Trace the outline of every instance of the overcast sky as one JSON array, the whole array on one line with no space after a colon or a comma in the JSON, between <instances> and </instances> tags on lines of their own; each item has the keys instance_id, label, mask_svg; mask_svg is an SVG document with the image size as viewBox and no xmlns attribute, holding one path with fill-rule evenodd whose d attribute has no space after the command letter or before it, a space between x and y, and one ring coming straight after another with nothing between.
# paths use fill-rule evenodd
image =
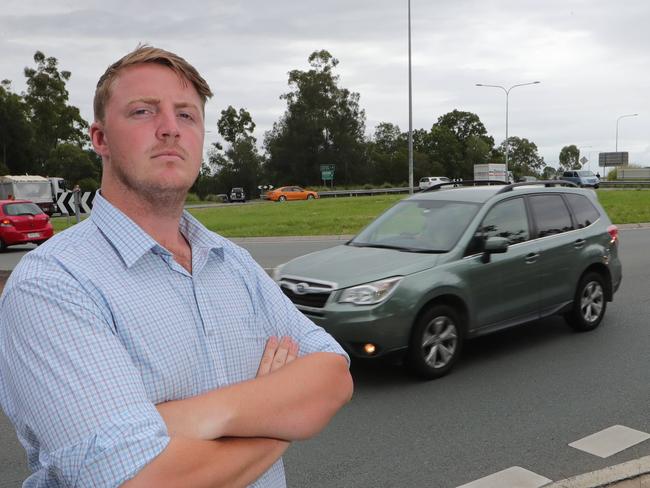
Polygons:
<instances>
[{"instance_id":1,"label":"overcast sky","mask_svg":"<svg viewBox=\"0 0 650 488\"><path fill-rule=\"evenodd\" d=\"M216 125L220 111L229 105L249 109L257 126L255 134L260 142L264 134L283 113L287 104L278 97L287 91L287 71L308 68L307 57L313 50L326 49L339 59L340 85L360 94L360 103L366 114L366 131L371 135L379 122L391 122L408 131L408 69L407 0L315 0L184 1L3 0L0 15L0 79L11 79L14 92L25 90L23 68L34 65L32 57L36 49L58 59L60 69L73 72L68 85L71 103L80 108L83 117L91 122L94 85L106 67L142 41L176 52L196 66L216 93L206 108L206 146L217 138ZM615 151L617 117L638 112L639 116L619 120L618 149L630 152L630 162L650 166L650 2L646 0L412 0L413 128L429 129L439 116L454 109L476 112L497 144L505 138L505 93L499 89L475 87L476 83L508 86L539 80L541 84L514 88L509 95L509 135L524 137L536 143L547 164L557 166L559 150L565 145L577 144L595 172L599 152Z\"/></svg>"}]
</instances>

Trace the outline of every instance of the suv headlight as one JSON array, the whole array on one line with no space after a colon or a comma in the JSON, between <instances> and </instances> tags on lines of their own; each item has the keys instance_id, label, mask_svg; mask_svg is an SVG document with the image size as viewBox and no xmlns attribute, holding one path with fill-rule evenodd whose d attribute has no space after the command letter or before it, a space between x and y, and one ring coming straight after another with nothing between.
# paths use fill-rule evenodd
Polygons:
<instances>
[{"instance_id":1,"label":"suv headlight","mask_svg":"<svg viewBox=\"0 0 650 488\"><path fill-rule=\"evenodd\" d=\"M372 305L380 303L387 299L397 287L398 283L402 280L401 276L386 279L353 287L344 290L337 301L340 303L351 303L357 305Z\"/></svg>"}]
</instances>

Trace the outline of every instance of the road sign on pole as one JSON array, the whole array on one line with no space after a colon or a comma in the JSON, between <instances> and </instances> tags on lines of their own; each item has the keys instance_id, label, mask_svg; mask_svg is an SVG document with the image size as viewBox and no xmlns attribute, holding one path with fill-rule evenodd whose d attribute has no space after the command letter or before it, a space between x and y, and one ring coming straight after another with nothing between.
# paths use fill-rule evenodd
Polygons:
<instances>
[{"instance_id":1,"label":"road sign on pole","mask_svg":"<svg viewBox=\"0 0 650 488\"><path fill-rule=\"evenodd\" d=\"M603 167L614 166L621 166L628 165L629 157L629 152L605 152L603 153L599 153L599 166Z\"/></svg>"}]
</instances>

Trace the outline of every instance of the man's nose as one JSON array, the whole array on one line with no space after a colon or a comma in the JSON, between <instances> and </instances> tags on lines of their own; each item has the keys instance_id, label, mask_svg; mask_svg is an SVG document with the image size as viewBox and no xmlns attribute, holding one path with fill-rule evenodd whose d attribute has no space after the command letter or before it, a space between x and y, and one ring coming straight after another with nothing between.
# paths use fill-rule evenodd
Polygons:
<instances>
[{"instance_id":1,"label":"man's nose","mask_svg":"<svg viewBox=\"0 0 650 488\"><path fill-rule=\"evenodd\" d=\"M180 134L177 117L175 111L161 110L158 115L157 137L160 139L175 138L179 137Z\"/></svg>"}]
</instances>

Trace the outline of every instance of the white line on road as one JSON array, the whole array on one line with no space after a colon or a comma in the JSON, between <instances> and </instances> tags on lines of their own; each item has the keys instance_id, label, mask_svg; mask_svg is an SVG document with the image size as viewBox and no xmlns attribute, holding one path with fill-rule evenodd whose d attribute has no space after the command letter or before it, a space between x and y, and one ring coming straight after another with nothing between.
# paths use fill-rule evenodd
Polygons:
<instances>
[{"instance_id":1,"label":"white line on road","mask_svg":"<svg viewBox=\"0 0 650 488\"><path fill-rule=\"evenodd\" d=\"M533 472L517 466L515 466L471 482L456 488L502 488L506 487L513 488L539 488L553 481Z\"/></svg>"},{"instance_id":2,"label":"white line on road","mask_svg":"<svg viewBox=\"0 0 650 488\"><path fill-rule=\"evenodd\" d=\"M644 441L650 439L650 434L619 425L615 425L601 431L569 444L569 446L603 458L606 458Z\"/></svg>"}]
</instances>

